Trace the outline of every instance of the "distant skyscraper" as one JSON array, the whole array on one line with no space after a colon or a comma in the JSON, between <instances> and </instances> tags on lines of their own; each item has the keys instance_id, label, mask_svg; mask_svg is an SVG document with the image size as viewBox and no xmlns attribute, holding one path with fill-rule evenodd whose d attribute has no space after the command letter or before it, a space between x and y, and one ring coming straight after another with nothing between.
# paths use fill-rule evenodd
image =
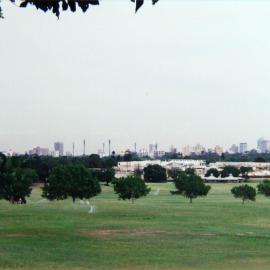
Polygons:
<instances>
[{"instance_id":1,"label":"distant skyscraper","mask_svg":"<svg viewBox=\"0 0 270 270\"><path fill-rule=\"evenodd\" d=\"M149 145L149 156L152 157L156 157L158 150L158 144L157 143L153 143Z\"/></svg>"},{"instance_id":2,"label":"distant skyscraper","mask_svg":"<svg viewBox=\"0 0 270 270\"><path fill-rule=\"evenodd\" d=\"M239 147L237 145L233 144L230 148L229 150L231 154L232 153L235 154L239 152Z\"/></svg>"},{"instance_id":3,"label":"distant skyscraper","mask_svg":"<svg viewBox=\"0 0 270 270\"><path fill-rule=\"evenodd\" d=\"M33 149L29 151L29 155L45 156L48 156L49 154L49 149L47 148L42 148L38 146L39 147L33 148Z\"/></svg>"},{"instance_id":4,"label":"distant skyscraper","mask_svg":"<svg viewBox=\"0 0 270 270\"><path fill-rule=\"evenodd\" d=\"M148 156L148 151L145 149L140 149L138 153L139 158L140 157L144 157Z\"/></svg>"},{"instance_id":5,"label":"distant skyscraper","mask_svg":"<svg viewBox=\"0 0 270 270\"><path fill-rule=\"evenodd\" d=\"M190 156L192 151L192 149L188 144L186 147L185 145L182 149L182 152L183 156Z\"/></svg>"},{"instance_id":6,"label":"distant skyscraper","mask_svg":"<svg viewBox=\"0 0 270 270\"><path fill-rule=\"evenodd\" d=\"M266 153L270 151L270 141L268 140L264 140L261 142L260 151L262 153Z\"/></svg>"},{"instance_id":7,"label":"distant skyscraper","mask_svg":"<svg viewBox=\"0 0 270 270\"><path fill-rule=\"evenodd\" d=\"M157 151L158 147L157 143L153 143L149 145L149 153L153 153L153 152Z\"/></svg>"},{"instance_id":8,"label":"distant skyscraper","mask_svg":"<svg viewBox=\"0 0 270 270\"><path fill-rule=\"evenodd\" d=\"M215 154L222 155L223 151L224 152L222 147L218 145L216 147L215 145L214 152L217 153Z\"/></svg>"},{"instance_id":9,"label":"distant skyscraper","mask_svg":"<svg viewBox=\"0 0 270 270\"><path fill-rule=\"evenodd\" d=\"M205 151L205 147L199 144L195 145L193 148L193 152L198 155L201 155L203 151L204 153Z\"/></svg>"},{"instance_id":10,"label":"distant skyscraper","mask_svg":"<svg viewBox=\"0 0 270 270\"><path fill-rule=\"evenodd\" d=\"M177 148L172 145L170 149L170 153L177 153Z\"/></svg>"},{"instance_id":11,"label":"distant skyscraper","mask_svg":"<svg viewBox=\"0 0 270 270\"><path fill-rule=\"evenodd\" d=\"M262 137L258 139L257 144L257 150L258 148L259 152L263 153L266 153L270 151L270 141L268 140L266 140Z\"/></svg>"},{"instance_id":12,"label":"distant skyscraper","mask_svg":"<svg viewBox=\"0 0 270 270\"><path fill-rule=\"evenodd\" d=\"M240 143L239 146L239 151L240 153L244 153L247 152L248 145L246 144L248 143Z\"/></svg>"},{"instance_id":13,"label":"distant skyscraper","mask_svg":"<svg viewBox=\"0 0 270 270\"><path fill-rule=\"evenodd\" d=\"M264 137L260 137L257 141L257 149L261 151L263 141L265 141Z\"/></svg>"},{"instance_id":14,"label":"distant skyscraper","mask_svg":"<svg viewBox=\"0 0 270 270\"><path fill-rule=\"evenodd\" d=\"M54 145L54 150L60 153L58 154L61 156L65 155L64 154L64 144L61 142L55 142Z\"/></svg>"}]
</instances>

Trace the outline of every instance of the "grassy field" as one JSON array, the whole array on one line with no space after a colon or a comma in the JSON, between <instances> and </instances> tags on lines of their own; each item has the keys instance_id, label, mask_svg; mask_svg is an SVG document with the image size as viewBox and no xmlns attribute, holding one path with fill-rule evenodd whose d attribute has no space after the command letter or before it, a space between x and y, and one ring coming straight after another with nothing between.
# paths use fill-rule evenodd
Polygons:
<instances>
[{"instance_id":1,"label":"grassy field","mask_svg":"<svg viewBox=\"0 0 270 270\"><path fill-rule=\"evenodd\" d=\"M0 269L42 270L54 269L58 270L67 269L81 270L88 269L129 269L133 270L144 269L223 270L259 270L270 269L270 201L259 195L256 202L243 205L231 196L230 191L232 184L214 184L208 198L198 198L191 206L186 198L170 195L171 184L160 185L151 185L152 191L148 197L138 200L134 205L127 201L118 201L116 196L110 187L103 187L103 194L92 200L91 204L96 205L96 213L88 214L90 206L77 203L73 206L71 200L60 202L47 202L40 199L40 190L36 188L28 205L10 205L4 201L0 201Z\"/></svg>"}]
</instances>

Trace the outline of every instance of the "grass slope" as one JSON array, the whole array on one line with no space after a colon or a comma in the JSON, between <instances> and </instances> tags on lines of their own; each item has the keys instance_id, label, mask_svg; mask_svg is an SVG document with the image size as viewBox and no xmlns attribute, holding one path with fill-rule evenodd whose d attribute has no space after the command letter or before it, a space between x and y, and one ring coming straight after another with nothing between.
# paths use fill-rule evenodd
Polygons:
<instances>
[{"instance_id":1,"label":"grass slope","mask_svg":"<svg viewBox=\"0 0 270 270\"><path fill-rule=\"evenodd\" d=\"M18 205L14 206L2 201L0 203L0 269L41 270L54 269L58 270L67 269L81 270L88 269L129 269L133 270L141 269L226 270L260 270L269 269L270 261L270 202L260 195L255 203L248 203L243 206L240 200L235 200L229 192L233 184L214 184L208 198L197 198L191 206L185 198L170 195L171 184L152 185L152 192L148 197L138 200L134 205L129 202L119 201L110 187L103 187L103 194L92 200L91 204L96 206L97 212L93 214L88 213L90 206L78 203L74 206L70 200L48 203L41 201L39 189L35 189L31 198L31 203L25 206ZM159 195L155 195L157 189L161 189Z\"/></svg>"}]
</instances>

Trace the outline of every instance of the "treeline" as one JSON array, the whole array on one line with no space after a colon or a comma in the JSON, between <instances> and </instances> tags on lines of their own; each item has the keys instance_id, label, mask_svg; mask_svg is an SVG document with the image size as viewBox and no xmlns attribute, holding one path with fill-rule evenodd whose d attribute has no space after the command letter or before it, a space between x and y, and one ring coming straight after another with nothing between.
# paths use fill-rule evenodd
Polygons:
<instances>
[{"instance_id":1,"label":"treeline","mask_svg":"<svg viewBox=\"0 0 270 270\"><path fill-rule=\"evenodd\" d=\"M7 158L7 162L11 167L32 169L36 172L37 176L34 180L34 182L39 182L44 183L46 179L49 175L53 168L59 165L82 165L87 168L96 169L110 169L117 166L118 162L125 161L140 161L146 159L150 159L149 157L139 158L137 154L132 152L128 152L123 156L116 155L114 154L110 157L105 157L101 158L99 155L93 154L88 156L72 157L62 157L38 156L28 156L30 155L16 156ZM220 161L241 161L270 162L270 153L259 154L255 151L251 151L245 154L232 154L224 153L221 157L213 153L205 153L201 155L194 155L184 158L197 159L204 159L208 163ZM183 158L180 154L168 153L164 157L160 158L163 160L174 159L179 159ZM233 175L236 176L234 171ZM163 183L163 180L159 181Z\"/></svg>"},{"instance_id":2,"label":"treeline","mask_svg":"<svg viewBox=\"0 0 270 270\"><path fill-rule=\"evenodd\" d=\"M49 176L53 169L54 168L60 165L81 165L87 168L96 169L103 169L104 171L107 169L111 169L117 165L118 161L114 156L101 158L99 155L93 154L89 156L73 157L62 157L40 156L31 156L27 155L10 157L6 159L7 166L12 168L16 168L29 169L36 171L37 177L33 180L36 182L44 183Z\"/></svg>"},{"instance_id":3,"label":"treeline","mask_svg":"<svg viewBox=\"0 0 270 270\"><path fill-rule=\"evenodd\" d=\"M63 200L71 197L74 203L78 199L82 200L89 199L96 196L102 192L99 176L103 169L112 170L112 168L88 168L82 164L76 164L69 163L65 164L59 164L52 168L42 187L42 197L52 200ZM34 169L24 168L18 164L16 166L9 160L4 155L0 154L0 198L8 201L13 204L26 204L26 198L31 195L33 181L38 177ZM106 183L112 182L114 190L120 200L130 200L134 203L135 200L143 196L147 196L151 190L146 184L146 179L150 182L166 182L166 170L158 165L150 165L144 169L144 180L137 171L131 176L115 179L113 172L110 176L110 180ZM196 175L194 170L190 169L185 171L175 170L171 175L176 189L171 191L171 195L180 195L188 198L191 204L196 197L207 196L211 188L210 186L205 184L203 179L200 176ZM255 201L257 193L255 188L246 184L234 187L231 191L235 198L241 198L243 203L248 200ZM258 192L270 198L270 180L265 180L257 186ZM162 181L159 180L163 177Z\"/></svg>"},{"instance_id":4,"label":"treeline","mask_svg":"<svg viewBox=\"0 0 270 270\"><path fill-rule=\"evenodd\" d=\"M76 199L89 199L101 193L101 186L100 182L104 182L107 186L111 181L114 187L115 193L118 194L119 199L126 200L126 199L134 201L139 198L146 195L150 192L150 188L146 186L145 181L137 175L129 176L125 178L115 179L115 173L110 163L105 163L109 160L100 160L99 165L92 163L90 168L85 166L82 161L87 161L89 166L89 159L84 158L79 160L72 159L67 162L54 164L48 172L48 176L44 180L44 184L42 187L42 197L51 200L63 200L71 197L75 204ZM26 198L31 195L32 187L33 182L38 179L38 175L34 169L25 166L24 160L12 158L8 159L2 154L0 154L0 198L8 201L13 204L26 204ZM63 159L58 160L63 162Z\"/></svg>"},{"instance_id":5,"label":"treeline","mask_svg":"<svg viewBox=\"0 0 270 270\"><path fill-rule=\"evenodd\" d=\"M162 157L158 158L163 161L175 159L186 159L205 160L207 164L221 161L226 162L270 162L270 153L258 153L257 151L253 150L245 153L238 153L234 154L230 153L226 153L226 152L221 155L219 155L215 153L207 152L203 152L199 154L191 153L191 155L187 156L185 156L180 153L172 153L168 152L163 155ZM124 156L118 156L117 159L119 161L139 161L148 159L152 159L149 157L140 157L135 153L131 152L127 152Z\"/></svg>"},{"instance_id":6,"label":"treeline","mask_svg":"<svg viewBox=\"0 0 270 270\"><path fill-rule=\"evenodd\" d=\"M248 173L253 171L253 168L251 167L247 167L243 166L238 169L237 167L231 166L225 166L223 169L219 170L215 168L211 168L206 172L205 176L208 177L212 175L213 176L217 178L219 177L223 178L227 177L231 175L234 177L238 177L240 176L247 180L249 177Z\"/></svg>"},{"instance_id":7,"label":"treeline","mask_svg":"<svg viewBox=\"0 0 270 270\"><path fill-rule=\"evenodd\" d=\"M163 160L170 159L179 159L183 158L187 159L204 160L205 160L207 164L221 161L224 162L270 162L270 153L259 153L255 150L254 150L244 153L238 153L234 154L230 153L222 153L222 155L219 155L215 153L205 152L200 153L202 154L196 154L194 153L189 156L184 156L180 154L174 154L168 153L163 157L162 158Z\"/></svg>"}]
</instances>

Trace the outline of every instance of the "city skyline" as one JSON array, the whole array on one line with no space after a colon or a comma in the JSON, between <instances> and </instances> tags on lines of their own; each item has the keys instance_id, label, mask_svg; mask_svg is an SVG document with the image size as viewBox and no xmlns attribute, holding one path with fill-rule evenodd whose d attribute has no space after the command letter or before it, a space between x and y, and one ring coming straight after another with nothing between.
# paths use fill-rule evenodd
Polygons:
<instances>
[{"instance_id":1,"label":"city skyline","mask_svg":"<svg viewBox=\"0 0 270 270\"><path fill-rule=\"evenodd\" d=\"M3 1L2 3L6 18L0 22L0 30L5 39L0 45L1 55L1 110L0 149L7 150L11 148L21 152L36 146L49 147L53 141L63 141L67 147L67 151L72 151L72 142L76 142L76 152L82 153L83 145L80 141L87 139L86 152L97 152L108 139L112 140L112 148L133 148L134 141L138 143L138 148L145 147L154 140L158 142L161 149L169 149L172 144L178 147L200 143L208 147L214 147L217 143L227 149L234 143L246 142L255 148L259 133L270 138L270 128L264 123L269 116L268 99L270 84L269 76L270 62L264 60L270 49L270 39L268 32L270 3L265 1L205 1L201 3L197 1L162 1L153 8L149 3L134 16L134 5L128 1L103 1L102 8L94 6L88 14L63 14L58 21L54 15L36 12L34 8L20 9ZM156 21L164 22L157 27ZM12 52L13 61L9 61Z\"/></svg>"},{"instance_id":2,"label":"city skyline","mask_svg":"<svg viewBox=\"0 0 270 270\"><path fill-rule=\"evenodd\" d=\"M181 153L187 156L192 153L199 154L203 152L214 152L219 154L227 152L232 153L244 153L247 151L256 150L262 153L270 152L270 140L263 137L259 137L254 145L250 145L246 142L242 141L233 143L229 147L225 147L222 145L217 143L210 146L207 146L200 143L192 144L188 145L172 144L168 148L164 148L160 147L157 141L153 141L147 145L142 145L139 148L137 142L133 143L133 147L128 147L123 146L119 148L113 147L113 143L110 139L106 142L102 143L99 147L97 146L98 151L92 151L87 148L87 142L84 138L78 145L73 141L70 146L61 141L53 142L50 146L38 145L20 152L13 148L7 149L0 149L0 152L7 152L19 154L23 154L27 153L31 155L50 155L58 157L59 156L70 156L74 155L76 156L94 154L98 154L101 156L107 156L114 152L117 154L123 154L127 151L144 154L151 156L155 156L155 153L159 153L159 155L166 152L177 153ZM81 144L82 146L76 152L75 148Z\"/></svg>"}]
</instances>

